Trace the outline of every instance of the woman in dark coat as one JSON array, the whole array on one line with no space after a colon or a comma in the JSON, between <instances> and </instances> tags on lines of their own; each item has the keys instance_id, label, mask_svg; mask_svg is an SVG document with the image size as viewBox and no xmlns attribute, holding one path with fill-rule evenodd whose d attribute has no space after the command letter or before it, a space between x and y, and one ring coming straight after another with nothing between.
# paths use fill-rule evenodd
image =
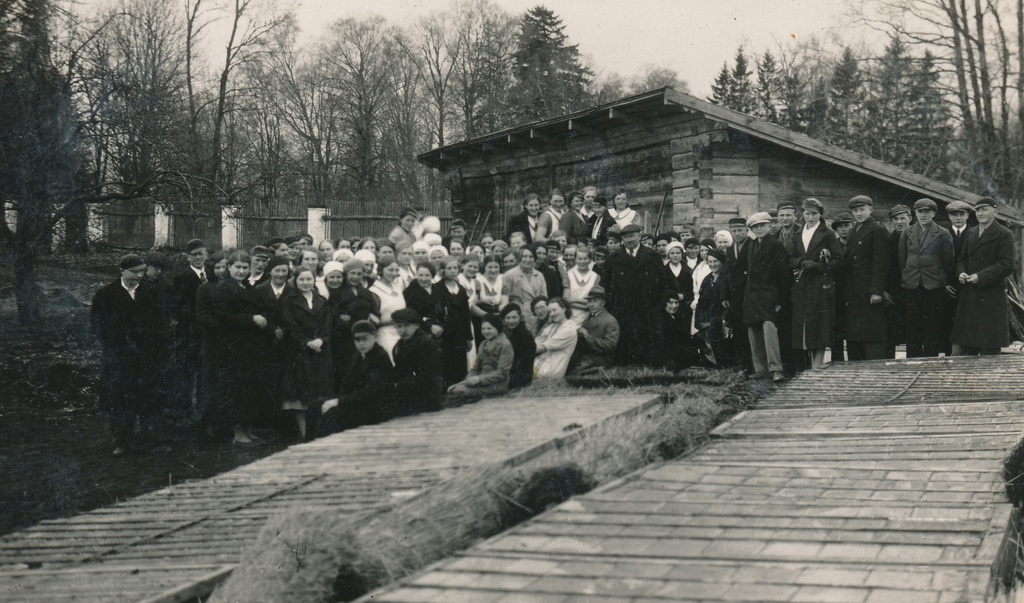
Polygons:
<instances>
[{"instance_id":1,"label":"woman in dark coat","mask_svg":"<svg viewBox=\"0 0 1024 603\"><path fill-rule=\"evenodd\" d=\"M504 332L513 349L513 362L510 370L509 389L512 390L527 386L532 382L536 348L534 336L530 333L522 319L522 311L519 305L515 303L508 303L501 311L500 315L504 325Z\"/></svg>"},{"instance_id":2,"label":"woman in dark coat","mask_svg":"<svg viewBox=\"0 0 1024 603\"><path fill-rule=\"evenodd\" d=\"M836 291L834 280L841 272L843 250L836 235L822 220L823 206L817 199L806 199L803 205L804 227L785 243L795 277L792 289L792 340L794 349L811 351L811 369L823 368L825 348L832 344L835 336L836 316ZM804 241L807 231L813 231L806 247Z\"/></svg>"},{"instance_id":3,"label":"woman in dark coat","mask_svg":"<svg viewBox=\"0 0 1024 603\"><path fill-rule=\"evenodd\" d=\"M448 256L441 261L442 279L432 285L431 298L433 305L433 325L432 330L440 339L443 357L442 361L445 388L465 380L467 373L467 354L472 345L471 316L468 293L457 280L461 269L459 258Z\"/></svg>"},{"instance_id":4,"label":"woman in dark coat","mask_svg":"<svg viewBox=\"0 0 1024 603\"><path fill-rule=\"evenodd\" d=\"M211 309L213 293L217 284L227 273L227 255L222 251L216 251L208 257L204 265L207 281L199 286L196 292L195 307L196 323L199 327L201 337L200 360L200 385L198 389L197 410L198 418L208 436L216 436L225 424L226 412L222 405L226 399L221 390L220 379L217 371L221 361L222 348L218 345L219 337L219 324L214 318Z\"/></svg>"},{"instance_id":5,"label":"woman in dark coat","mask_svg":"<svg viewBox=\"0 0 1024 603\"><path fill-rule=\"evenodd\" d=\"M205 285L199 289L203 296L197 298L197 317L204 330L204 353L213 353L210 363L204 357L204 366L208 366L216 398L207 399L208 405L204 410L204 417L209 428L215 429L227 424L232 424L235 444L250 444L256 439L251 430L259 409L250 390L252 379L252 367L257 365L250 354L259 345L260 331L269 324L267 318L258 313L245 282L249 274L250 259L247 252L238 250L232 252L226 257L228 277L222 279L204 290Z\"/></svg>"},{"instance_id":6,"label":"woman in dark coat","mask_svg":"<svg viewBox=\"0 0 1024 603\"><path fill-rule=\"evenodd\" d=\"M720 367L729 366L731 362L725 344L724 320L727 313L730 293L728 276L723 269L725 262L725 255L717 249L709 251L706 262L710 271L701 283L694 320L697 331L701 334L711 349L715 364Z\"/></svg>"},{"instance_id":7,"label":"woman in dark coat","mask_svg":"<svg viewBox=\"0 0 1024 603\"><path fill-rule=\"evenodd\" d=\"M415 310L420 316L427 317L433 316L434 310L433 302L431 298L431 291L433 284L433 279L436 271L433 265L428 262L422 262L417 265L414 274L415 278L402 292L408 309Z\"/></svg>"},{"instance_id":8,"label":"woman in dark coat","mask_svg":"<svg viewBox=\"0 0 1024 603\"><path fill-rule=\"evenodd\" d=\"M290 349L287 370L289 392L285 397L281 408L286 411L293 411L299 436L304 439L306 435L306 411L309 405L334 396L335 392L333 385L334 378L331 350L331 338L333 330L333 316L328 303L316 290L314 274L306 267L298 267L295 277L296 291L286 299L282 309L282 317Z\"/></svg>"}]
</instances>

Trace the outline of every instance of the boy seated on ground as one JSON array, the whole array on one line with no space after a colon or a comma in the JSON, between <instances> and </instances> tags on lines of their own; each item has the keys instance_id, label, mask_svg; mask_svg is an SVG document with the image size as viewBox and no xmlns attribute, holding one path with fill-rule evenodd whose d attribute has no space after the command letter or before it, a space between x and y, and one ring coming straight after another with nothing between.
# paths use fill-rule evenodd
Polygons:
<instances>
[{"instance_id":1,"label":"boy seated on ground","mask_svg":"<svg viewBox=\"0 0 1024 603\"><path fill-rule=\"evenodd\" d=\"M578 330L578 342L570 366L570 372L578 372L597 367L607 368L612 366L620 334L618 320L605 310L606 296L604 288L596 284L588 294L587 303L588 314Z\"/></svg>"},{"instance_id":2,"label":"boy seated on ground","mask_svg":"<svg viewBox=\"0 0 1024 603\"><path fill-rule=\"evenodd\" d=\"M358 321L352 325L351 330L356 352L345 371L338 397L325 401L318 410L315 406L310 410L320 414L316 430L317 436L321 437L363 425L373 424L385 421L389 418L383 411L381 398L394 382L394 370L387 353L376 341L376 327L369 321Z\"/></svg>"}]
</instances>

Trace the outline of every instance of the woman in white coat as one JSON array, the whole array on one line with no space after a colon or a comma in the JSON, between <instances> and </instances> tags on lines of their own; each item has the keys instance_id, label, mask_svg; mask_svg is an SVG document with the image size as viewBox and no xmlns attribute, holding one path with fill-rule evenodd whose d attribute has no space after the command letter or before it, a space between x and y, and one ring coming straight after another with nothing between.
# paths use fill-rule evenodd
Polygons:
<instances>
[{"instance_id":1,"label":"woman in white coat","mask_svg":"<svg viewBox=\"0 0 1024 603\"><path fill-rule=\"evenodd\" d=\"M571 311L565 301L560 298L553 298L548 303L549 316L547 324L535 340L536 344L536 353L534 370L536 378L563 378L577 343L578 334L576 325L570 319Z\"/></svg>"}]
</instances>

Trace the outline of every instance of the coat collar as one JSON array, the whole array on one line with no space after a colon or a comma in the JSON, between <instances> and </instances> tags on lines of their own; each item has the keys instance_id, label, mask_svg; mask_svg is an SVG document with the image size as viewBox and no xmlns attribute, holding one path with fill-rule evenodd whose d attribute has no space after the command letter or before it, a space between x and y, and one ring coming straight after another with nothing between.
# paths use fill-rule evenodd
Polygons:
<instances>
[{"instance_id":1,"label":"coat collar","mask_svg":"<svg viewBox=\"0 0 1024 603\"><path fill-rule=\"evenodd\" d=\"M808 247L804 249L803 236L803 227L793 235L795 239L799 250L805 255L808 253L809 249L813 249L817 247L826 236L827 228L823 222L819 222L818 226L813 233Z\"/></svg>"}]
</instances>

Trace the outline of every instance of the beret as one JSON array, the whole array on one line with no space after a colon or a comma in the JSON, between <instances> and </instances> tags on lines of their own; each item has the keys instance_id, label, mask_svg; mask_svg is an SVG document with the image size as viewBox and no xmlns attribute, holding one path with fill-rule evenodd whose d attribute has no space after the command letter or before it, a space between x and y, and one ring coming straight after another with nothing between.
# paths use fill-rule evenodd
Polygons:
<instances>
[{"instance_id":1,"label":"beret","mask_svg":"<svg viewBox=\"0 0 1024 603\"><path fill-rule=\"evenodd\" d=\"M201 248L206 248L207 246L202 240L198 239L192 239L186 243L185 249L186 253L190 254L194 251Z\"/></svg>"},{"instance_id":2,"label":"beret","mask_svg":"<svg viewBox=\"0 0 1024 603\"><path fill-rule=\"evenodd\" d=\"M990 197L983 197L975 203L975 207L989 206L994 208L998 208L998 204L996 200Z\"/></svg>"},{"instance_id":3,"label":"beret","mask_svg":"<svg viewBox=\"0 0 1024 603\"><path fill-rule=\"evenodd\" d=\"M852 209L856 207L864 205L873 206L873 200L869 197L865 195L857 195L850 199L848 203L848 208Z\"/></svg>"},{"instance_id":4,"label":"beret","mask_svg":"<svg viewBox=\"0 0 1024 603\"><path fill-rule=\"evenodd\" d=\"M747 219L746 224L749 228L759 224L769 223L773 220L770 214L766 212L756 212Z\"/></svg>"},{"instance_id":5,"label":"beret","mask_svg":"<svg viewBox=\"0 0 1024 603\"><path fill-rule=\"evenodd\" d=\"M655 239L656 242L668 242L672 240L672 235L667 233L663 233L658 235Z\"/></svg>"},{"instance_id":6,"label":"beret","mask_svg":"<svg viewBox=\"0 0 1024 603\"><path fill-rule=\"evenodd\" d=\"M405 308L404 309L396 310L392 315L393 322L400 324L414 324L418 325L422 323L423 320L421 315L413 309Z\"/></svg>"},{"instance_id":7,"label":"beret","mask_svg":"<svg viewBox=\"0 0 1024 603\"><path fill-rule=\"evenodd\" d=\"M354 323L351 328L351 335L354 336L363 334L376 335L376 328L373 323L367 320L361 320Z\"/></svg>"},{"instance_id":8,"label":"beret","mask_svg":"<svg viewBox=\"0 0 1024 603\"><path fill-rule=\"evenodd\" d=\"M126 270L144 267L146 264L144 260L141 256L134 254L127 254L122 257L119 263L120 270Z\"/></svg>"},{"instance_id":9,"label":"beret","mask_svg":"<svg viewBox=\"0 0 1024 603\"><path fill-rule=\"evenodd\" d=\"M162 268L171 268L172 264L169 258L159 251L151 251L144 257L144 261L147 266L154 266Z\"/></svg>"},{"instance_id":10,"label":"beret","mask_svg":"<svg viewBox=\"0 0 1024 603\"><path fill-rule=\"evenodd\" d=\"M638 225L634 224L628 224L620 229L620 234L624 235L626 234L637 233L642 232L642 228Z\"/></svg>"},{"instance_id":11,"label":"beret","mask_svg":"<svg viewBox=\"0 0 1024 603\"><path fill-rule=\"evenodd\" d=\"M957 212L970 212L970 206L966 203L962 201L957 200L947 204L946 209L947 214Z\"/></svg>"},{"instance_id":12,"label":"beret","mask_svg":"<svg viewBox=\"0 0 1024 603\"><path fill-rule=\"evenodd\" d=\"M290 263L289 259L285 256L275 256L269 259L266 269L268 273L274 268L281 265L288 266L290 269Z\"/></svg>"},{"instance_id":13,"label":"beret","mask_svg":"<svg viewBox=\"0 0 1024 603\"><path fill-rule=\"evenodd\" d=\"M824 214L824 207L822 203L818 200L814 198L808 198L803 202L802 207L803 210L813 210L819 213Z\"/></svg>"},{"instance_id":14,"label":"beret","mask_svg":"<svg viewBox=\"0 0 1024 603\"><path fill-rule=\"evenodd\" d=\"M937 204L932 200L927 198L923 198L915 201L913 208L915 211L921 209L929 209L933 211L937 211Z\"/></svg>"},{"instance_id":15,"label":"beret","mask_svg":"<svg viewBox=\"0 0 1024 603\"><path fill-rule=\"evenodd\" d=\"M889 215L890 218L893 218L902 213L910 214L912 210L905 205L900 204L895 206L890 210Z\"/></svg>"},{"instance_id":16,"label":"beret","mask_svg":"<svg viewBox=\"0 0 1024 603\"><path fill-rule=\"evenodd\" d=\"M712 249L716 248L717 246L713 238L704 238L699 241L700 246L708 247Z\"/></svg>"},{"instance_id":17,"label":"beret","mask_svg":"<svg viewBox=\"0 0 1024 603\"><path fill-rule=\"evenodd\" d=\"M594 285L588 294L588 298L598 298L605 299L606 295L605 289L599 285Z\"/></svg>"},{"instance_id":18,"label":"beret","mask_svg":"<svg viewBox=\"0 0 1024 603\"><path fill-rule=\"evenodd\" d=\"M727 260L726 254L721 251L717 249L713 249L708 252L708 257L714 257L724 264Z\"/></svg>"},{"instance_id":19,"label":"beret","mask_svg":"<svg viewBox=\"0 0 1024 603\"><path fill-rule=\"evenodd\" d=\"M344 273L346 274L356 269L366 270L366 264L361 260L357 258L353 258L344 263Z\"/></svg>"}]
</instances>

